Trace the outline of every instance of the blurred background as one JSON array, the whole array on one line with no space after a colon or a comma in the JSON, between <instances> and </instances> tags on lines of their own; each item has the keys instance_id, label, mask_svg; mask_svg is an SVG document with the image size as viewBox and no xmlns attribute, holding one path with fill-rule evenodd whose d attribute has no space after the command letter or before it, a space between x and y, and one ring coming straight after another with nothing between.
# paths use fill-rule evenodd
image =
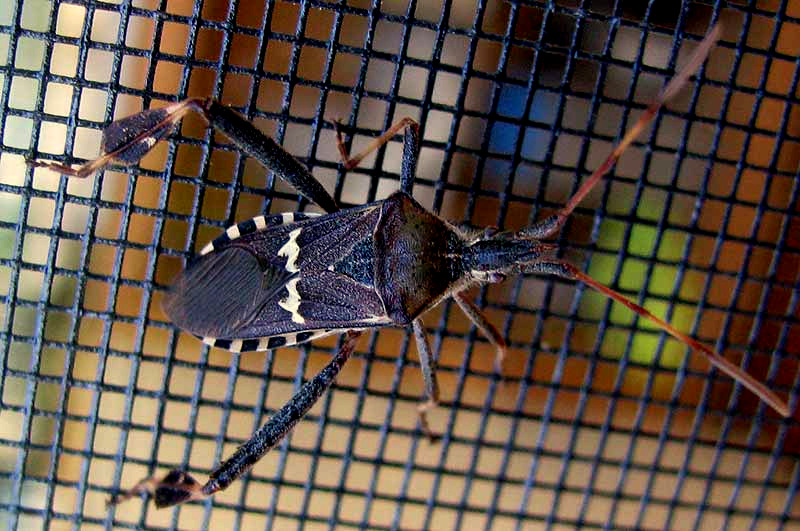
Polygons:
<instances>
[{"instance_id":1,"label":"blurred background","mask_svg":"<svg viewBox=\"0 0 800 531\"><path fill-rule=\"evenodd\" d=\"M511 344L502 384L493 370L493 349L455 306L445 302L424 318L439 358L443 405L430 418L444 439L432 445L419 432L416 409L423 388L415 350L405 330L386 328L366 334L334 387L278 448L269 454L243 479L209 501L161 511L139 498L107 510L108 496L152 473L180 466L203 478L329 360L339 337L270 352L235 354L211 348L171 326L159 305L165 289L190 256L232 224L266 212L319 211L193 116L133 168L111 167L86 179L70 179L24 164L27 157L77 164L99 155L103 126L112 120L189 97L215 97L239 110L303 161L344 206L383 199L399 187L401 142L395 140L347 174L339 165L332 122L342 120L356 152L403 115L417 119L423 130L415 199L453 222L518 230L562 206L717 21L724 24L722 39L705 66L622 159L612 175L586 199L556 241L572 262L742 365L794 405L798 393L800 220L798 213L800 2L525 2L224 2L60 2L21 0L0 5L0 302L2 365L0 420L0 520L5 528L336 529L534 529L552 527L777 528L800 518L797 416L784 420L680 343L585 287L549 277L522 277L470 293Z\"/></svg>"}]
</instances>

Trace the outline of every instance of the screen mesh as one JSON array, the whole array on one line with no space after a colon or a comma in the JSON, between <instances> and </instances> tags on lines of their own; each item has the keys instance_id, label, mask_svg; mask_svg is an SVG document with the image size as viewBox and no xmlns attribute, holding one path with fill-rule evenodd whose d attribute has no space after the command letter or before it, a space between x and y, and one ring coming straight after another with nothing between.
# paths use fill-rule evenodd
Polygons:
<instances>
[{"instance_id":1,"label":"screen mesh","mask_svg":"<svg viewBox=\"0 0 800 531\"><path fill-rule=\"evenodd\" d=\"M339 166L333 122L341 120L356 150L404 115L420 120L423 139L414 197L456 223L519 229L561 206L687 57L713 22L724 23L723 37L709 61L573 216L556 241L573 263L715 348L795 404L798 392L800 221L798 210L800 4L793 2L740 3L567 1L551 2L224 2L58 2L23 0L0 3L0 118L0 258L2 374L0 381L0 519L7 528L458 529L529 529L582 526L700 529L789 527L800 518L798 420L781 418L679 343L583 286L550 277L521 277L469 293L510 341L503 381L492 370L494 350L452 303L444 303L424 317L439 361L443 404L430 417L442 440L431 444L419 432L416 410L423 388L418 361L406 330L386 328L366 334L337 382L282 444L227 490L204 502L161 511L139 497L109 509L105 500L148 475L179 466L202 478L328 361L340 338L262 353L236 354L211 348L172 327L160 307L165 288L190 256L229 225L263 213L317 209L193 116L134 168L111 167L82 181L25 166L26 157L77 163L97 156L104 123L188 97L215 97L240 111L302 160L344 206L380 200L398 188L402 142L394 141L348 173Z\"/></svg>"}]
</instances>

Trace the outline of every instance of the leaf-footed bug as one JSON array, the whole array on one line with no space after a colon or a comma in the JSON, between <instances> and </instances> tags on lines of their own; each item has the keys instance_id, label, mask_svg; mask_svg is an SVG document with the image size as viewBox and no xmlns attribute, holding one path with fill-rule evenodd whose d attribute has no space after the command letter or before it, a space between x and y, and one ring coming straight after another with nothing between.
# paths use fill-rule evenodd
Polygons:
<instances>
[{"instance_id":1,"label":"leaf-footed bug","mask_svg":"<svg viewBox=\"0 0 800 531\"><path fill-rule=\"evenodd\" d=\"M158 141L166 137L188 111L197 111L241 148L328 213L319 217L297 212L259 217L232 227L206 246L176 279L165 299L164 309L175 325L200 337L205 343L235 351L262 350L300 343L327 335L346 333L342 347L326 367L303 386L294 397L201 484L178 469L160 479L148 478L114 499L115 503L142 492L152 492L159 508L204 498L228 486L281 440L324 393L352 353L361 330L385 326L410 326L416 340L425 386L425 400L419 408L422 429L430 436L425 412L439 402L435 360L419 316L450 296L497 350L496 366L500 371L506 347L502 335L463 293L474 285L500 282L510 275L542 272L582 282L656 323L660 328L703 354L715 366L745 386L782 415L789 416L792 410L775 393L714 351L554 255L555 246L541 241L557 234L573 210L613 166L623 152L651 121L658 109L680 89L704 61L721 31L715 26L697 48L689 62L664 89L606 159L559 212L520 231L462 230L424 209L411 197L419 144L418 124L409 118L401 120L354 157L349 157L340 133L338 146L347 169L402 131L404 136L400 191L382 201L343 210L303 165L234 111L212 100L191 99L117 120L104 129L102 156L77 168L49 162L30 162L74 177L86 177L110 163L137 163Z\"/></svg>"}]
</instances>

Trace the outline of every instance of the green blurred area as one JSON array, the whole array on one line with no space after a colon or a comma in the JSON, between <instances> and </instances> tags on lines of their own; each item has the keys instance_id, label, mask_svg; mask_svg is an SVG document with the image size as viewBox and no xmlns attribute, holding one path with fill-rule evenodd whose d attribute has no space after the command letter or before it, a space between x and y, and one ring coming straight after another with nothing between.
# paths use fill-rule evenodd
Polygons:
<instances>
[{"instance_id":1,"label":"green blurred area","mask_svg":"<svg viewBox=\"0 0 800 531\"><path fill-rule=\"evenodd\" d=\"M671 306L658 298L670 298L674 292L681 292L686 289L700 289L700 286L687 286L685 277L682 285L676 289L677 267L661 263L651 266L645 261L630 256L652 257L654 253L659 260L672 261L680 260L688 238L685 234L667 230L660 238L655 227L639 223L630 226L630 234L626 248L620 253L627 256L619 268L617 251L623 246L626 225L619 221L608 219L602 221L596 245L599 250L594 253L586 272L601 283L612 287L637 302L658 316L665 317ZM645 318L637 318L636 314L621 304L611 301L600 293L587 289L583 295L579 311L580 317L601 321L607 304L611 304L609 318L611 325L630 326L636 321L629 358L634 363L648 365L658 360L659 365L673 370L679 366L687 350L686 346L670 337L665 341L663 350L659 356L658 345L661 334L658 326ZM607 330L601 349L602 354L612 359L619 359L626 350L629 332L612 326ZM679 330L689 333L695 318L695 310L685 305L673 306L668 321ZM612 284L618 267L620 271L617 284ZM649 274L649 281L645 283L648 267L652 268ZM637 300L642 292L646 294L644 298Z\"/></svg>"}]
</instances>

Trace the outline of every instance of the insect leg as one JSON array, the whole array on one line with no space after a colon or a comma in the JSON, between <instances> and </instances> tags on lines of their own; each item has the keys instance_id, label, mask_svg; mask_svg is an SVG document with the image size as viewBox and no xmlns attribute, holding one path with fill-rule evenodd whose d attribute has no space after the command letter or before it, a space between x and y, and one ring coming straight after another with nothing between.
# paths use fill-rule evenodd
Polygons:
<instances>
[{"instance_id":1,"label":"insect leg","mask_svg":"<svg viewBox=\"0 0 800 531\"><path fill-rule=\"evenodd\" d=\"M340 124L336 122L337 144L345 169L349 170L355 168L365 157L385 144L403 129L404 143L401 173L401 190L411 195L419 148L419 124L410 117L404 117L392 126L380 136L371 141L369 145L361 152L354 156L350 156L346 147Z\"/></svg>"},{"instance_id":2,"label":"insect leg","mask_svg":"<svg viewBox=\"0 0 800 531\"><path fill-rule=\"evenodd\" d=\"M146 479L138 483L133 489L113 498L110 503L115 504L144 492L150 492L154 494L156 506L160 508L179 504L192 500L203 499L225 488L248 470L270 450L279 443L333 383L340 370L355 349L360 332L348 331L342 346L332 360L313 378L304 384L294 396L260 428L256 431L250 439L237 449L235 453L211 473L208 482L203 486L190 475L180 470L171 470L162 480Z\"/></svg>"},{"instance_id":3,"label":"insect leg","mask_svg":"<svg viewBox=\"0 0 800 531\"><path fill-rule=\"evenodd\" d=\"M306 167L271 138L260 131L257 127L234 110L213 100L207 100L201 110L211 125L220 130L241 149L291 185L303 195L329 213L339 211L338 206L319 181L310 173Z\"/></svg>"},{"instance_id":4,"label":"insect leg","mask_svg":"<svg viewBox=\"0 0 800 531\"><path fill-rule=\"evenodd\" d=\"M438 381L436 375L437 363L429 344L421 319L416 319L411 323L416 341L417 347L425 388L425 401L418 406L418 412L421 426L423 431L431 441L435 441L438 437L430 428L427 416L427 412L439 404L439 390Z\"/></svg>"},{"instance_id":5,"label":"insect leg","mask_svg":"<svg viewBox=\"0 0 800 531\"><path fill-rule=\"evenodd\" d=\"M154 108L114 121L105 128L102 137L102 155L75 168L59 163L34 160L27 160L28 164L34 167L44 167L71 177L85 178L113 162L125 165L135 164L150 151L157 142L171 134L179 121L191 110L197 110L204 100L196 99L188 99L162 108Z\"/></svg>"},{"instance_id":6,"label":"insect leg","mask_svg":"<svg viewBox=\"0 0 800 531\"><path fill-rule=\"evenodd\" d=\"M268 136L234 110L211 99L199 99L193 98L158 109L150 109L110 123L103 132L102 149L103 155L76 168L57 163L29 161L32 166L46 167L72 177L86 177L113 162L128 165L136 163L150 151L156 143L169 135L184 116L190 111L198 112L214 127L222 132L243 151L256 159L267 168L294 187L301 194L329 213L340 210L334 200L305 166Z\"/></svg>"},{"instance_id":7,"label":"insect leg","mask_svg":"<svg viewBox=\"0 0 800 531\"><path fill-rule=\"evenodd\" d=\"M791 416L791 410L786 402L760 382L715 351L693 338L681 332L643 307L629 300L621 294L598 282L568 262L560 261L543 261L526 267L526 272L551 274L564 278L580 281L586 284L610 298L624 305L637 314L648 319L672 336L703 354L710 363L751 391L776 411L785 417Z\"/></svg>"},{"instance_id":8,"label":"insect leg","mask_svg":"<svg viewBox=\"0 0 800 531\"><path fill-rule=\"evenodd\" d=\"M461 309L492 345L496 348L495 369L498 375L502 375L503 371L503 362L507 354L507 346L505 341L501 334L497 329L487 318L478 307L461 292L453 294L453 298Z\"/></svg>"},{"instance_id":9,"label":"insect leg","mask_svg":"<svg viewBox=\"0 0 800 531\"><path fill-rule=\"evenodd\" d=\"M719 37L721 30L718 25L712 28L695 50L688 64L667 84L654 102L650 104L635 124L628 130L623 138L614 148L612 152L603 163L580 187L564 207L555 214L538 222L531 227L524 229L516 235L521 238L540 239L550 237L556 234L564 224L569 216L577 206L585 197L614 166L622 154L641 133L653 119L660 108L680 90L687 82L689 77L695 73L706 59L711 49Z\"/></svg>"}]
</instances>

